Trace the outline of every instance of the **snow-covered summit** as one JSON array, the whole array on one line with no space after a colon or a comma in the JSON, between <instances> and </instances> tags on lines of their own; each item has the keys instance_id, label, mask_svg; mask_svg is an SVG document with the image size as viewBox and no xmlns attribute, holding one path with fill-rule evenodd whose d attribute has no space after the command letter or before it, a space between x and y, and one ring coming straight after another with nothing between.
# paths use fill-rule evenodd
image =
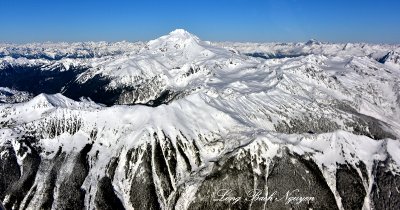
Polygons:
<instances>
[{"instance_id":1,"label":"snow-covered summit","mask_svg":"<svg viewBox=\"0 0 400 210\"><path fill-rule=\"evenodd\" d=\"M242 60L251 59L233 52L228 49L212 45L210 42L203 41L186 31L179 29L166 35L154 40L150 41L137 53L123 56L113 59L100 60L93 64L93 68L91 68L79 77L78 82L83 83L89 81L97 76L105 77L111 81L106 88L111 89L130 87L134 91L123 93L126 94L117 100L124 104L130 101L134 101L137 103L145 103L158 98L166 91L173 92L182 92L188 89L195 89L201 83L213 72L215 68L229 68L229 65L233 66L239 64ZM146 91L146 96L137 98L138 95L143 95L141 91Z\"/></svg>"},{"instance_id":2,"label":"snow-covered summit","mask_svg":"<svg viewBox=\"0 0 400 210\"><path fill-rule=\"evenodd\" d=\"M55 94L46 94L42 93L35 97L29 102L37 106L50 107L56 107L71 108L76 102L73 100L66 97L59 93Z\"/></svg>"},{"instance_id":3,"label":"snow-covered summit","mask_svg":"<svg viewBox=\"0 0 400 210\"><path fill-rule=\"evenodd\" d=\"M380 59L379 62L383 63L396 68L396 67L400 67L400 53L392 50L393 51L388 52L385 56Z\"/></svg>"},{"instance_id":4,"label":"snow-covered summit","mask_svg":"<svg viewBox=\"0 0 400 210\"><path fill-rule=\"evenodd\" d=\"M200 44L200 39L196 36L182 29L176 29L168 34L160 37L154 40L149 41L147 44L148 45L150 49L169 48L169 47L174 48L187 47L187 48L195 46Z\"/></svg>"},{"instance_id":5,"label":"snow-covered summit","mask_svg":"<svg viewBox=\"0 0 400 210\"><path fill-rule=\"evenodd\" d=\"M304 44L306 45L310 45L308 46L313 45L319 45L323 43L315 39L311 39Z\"/></svg>"},{"instance_id":6,"label":"snow-covered summit","mask_svg":"<svg viewBox=\"0 0 400 210\"><path fill-rule=\"evenodd\" d=\"M33 97L30 101L23 103L17 105L19 105L25 109L60 109L58 108L64 109L75 110L92 109L96 109L100 107L102 107L101 106L91 101L75 101L59 93L55 94L47 94L43 93Z\"/></svg>"},{"instance_id":7,"label":"snow-covered summit","mask_svg":"<svg viewBox=\"0 0 400 210\"><path fill-rule=\"evenodd\" d=\"M183 59L192 60L204 56L211 56L215 53L215 50L222 50L220 49L216 49L208 42L203 41L198 37L182 29L176 29L168 34L160 37L156 39L149 41L146 46L142 51L142 53L162 54L164 56L173 57L177 58L182 57Z\"/></svg>"}]
</instances>

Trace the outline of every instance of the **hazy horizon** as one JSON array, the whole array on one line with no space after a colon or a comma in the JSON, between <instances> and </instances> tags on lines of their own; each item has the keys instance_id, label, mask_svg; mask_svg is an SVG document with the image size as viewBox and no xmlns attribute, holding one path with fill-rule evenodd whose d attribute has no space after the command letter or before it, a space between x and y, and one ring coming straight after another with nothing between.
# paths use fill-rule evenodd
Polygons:
<instances>
[{"instance_id":1,"label":"hazy horizon","mask_svg":"<svg viewBox=\"0 0 400 210\"><path fill-rule=\"evenodd\" d=\"M75 42L99 41L114 42L126 40L130 42L151 40L166 34L175 29L182 28L196 35L202 39L215 42L305 42L310 39L315 39L323 42L340 43L346 43L350 42L365 43L400 44L400 27L396 27L400 21L400 2L393 0L376 1L368 0L344 1L290 0L278 1L274 0L258 1L229 0L213 1L209 0L201 1L187 1L175 0L166 2L160 1L144 1L140 2L122 1L95 1L91 0L83 1L69 1L63 0L55 2L48 0L38 1L26 0L0 1L0 17L3 21L0 36L0 43L12 43Z\"/></svg>"}]
</instances>

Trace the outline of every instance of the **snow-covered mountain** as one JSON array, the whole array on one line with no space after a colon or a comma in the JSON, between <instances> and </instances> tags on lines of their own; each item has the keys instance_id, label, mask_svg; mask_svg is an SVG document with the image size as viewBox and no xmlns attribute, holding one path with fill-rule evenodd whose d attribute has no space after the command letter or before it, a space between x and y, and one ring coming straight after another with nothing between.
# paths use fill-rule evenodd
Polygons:
<instances>
[{"instance_id":1,"label":"snow-covered mountain","mask_svg":"<svg viewBox=\"0 0 400 210\"><path fill-rule=\"evenodd\" d=\"M322 43L314 40L304 43L213 43L204 41L184 30L178 29L165 36L145 43L94 43L11 45L1 45L0 84L1 88L0 123L0 178L0 200L10 209L292 209L396 209L400 202L400 141L400 68L398 64L399 46L387 45ZM20 93L31 94L26 99L17 101L8 99ZM81 47L97 56L66 56L81 55ZM51 59L43 56L43 52L58 52Z\"/></svg>"}]
</instances>

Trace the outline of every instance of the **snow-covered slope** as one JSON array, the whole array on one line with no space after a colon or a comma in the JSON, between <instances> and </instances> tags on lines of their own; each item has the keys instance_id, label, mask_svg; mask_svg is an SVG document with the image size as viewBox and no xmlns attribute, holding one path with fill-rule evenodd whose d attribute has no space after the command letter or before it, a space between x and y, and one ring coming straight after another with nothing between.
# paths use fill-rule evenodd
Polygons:
<instances>
[{"instance_id":1,"label":"snow-covered slope","mask_svg":"<svg viewBox=\"0 0 400 210\"><path fill-rule=\"evenodd\" d=\"M249 59L245 57L237 55L226 49L215 47L209 43L201 41L199 38L179 28L167 35L154 40L150 41L136 54L102 62L94 63L92 68L80 75L76 81L83 85L97 76L109 78L110 82L105 87L106 90L125 89L119 95L115 103L120 104L127 104L138 103L147 104L151 101L161 97L167 91L171 98L184 92L189 91L191 87L196 88L217 68L220 68L233 60L239 61Z\"/></svg>"},{"instance_id":2,"label":"snow-covered slope","mask_svg":"<svg viewBox=\"0 0 400 210\"><path fill-rule=\"evenodd\" d=\"M183 30L178 30L142 45L140 49L116 55L85 59L73 59L81 69L54 68L46 69L40 64L35 71L55 77L66 72L75 72L61 87L58 94L40 94L26 102L0 104L0 175L6 179L0 180L0 197L8 208L21 209L267 209L396 209L400 200L400 155L400 69L394 64L393 52L398 52L398 45L327 44L315 41L293 44L212 43L206 42ZM97 104L98 100L89 96L101 96L113 98L113 104L136 104L105 106ZM23 64L14 73L9 66L3 70L15 74L24 69ZM63 95L72 94L81 101L75 101ZM260 192L257 199L248 193ZM25 58L27 63L39 61L35 59ZM48 66L60 61L46 61ZM101 95L85 95L90 92L96 92ZM266 200L261 197L272 197Z\"/></svg>"}]
</instances>

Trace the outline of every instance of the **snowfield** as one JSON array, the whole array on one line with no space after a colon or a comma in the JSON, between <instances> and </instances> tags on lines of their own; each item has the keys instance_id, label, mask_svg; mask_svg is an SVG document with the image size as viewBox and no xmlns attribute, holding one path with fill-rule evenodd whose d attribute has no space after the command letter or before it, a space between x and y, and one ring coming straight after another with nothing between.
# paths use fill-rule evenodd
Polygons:
<instances>
[{"instance_id":1,"label":"snowfield","mask_svg":"<svg viewBox=\"0 0 400 210\"><path fill-rule=\"evenodd\" d=\"M400 46L357 43L337 44L314 41L303 43L214 43L205 41L179 28L169 34L145 43L120 42L116 43L52 43L17 45L0 44L0 110L0 177L0 200L10 209L288 209L398 209L400 201ZM289 205L279 201L250 202L243 199L236 203L215 201L215 193L220 189L232 189L236 196L246 196L246 192L257 189L263 190L263 195L276 191L283 195L289 190L299 189L302 196L313 196L315 201ZM35 78L31 83L28 77Z\"/></svg>"}]
</instances>

